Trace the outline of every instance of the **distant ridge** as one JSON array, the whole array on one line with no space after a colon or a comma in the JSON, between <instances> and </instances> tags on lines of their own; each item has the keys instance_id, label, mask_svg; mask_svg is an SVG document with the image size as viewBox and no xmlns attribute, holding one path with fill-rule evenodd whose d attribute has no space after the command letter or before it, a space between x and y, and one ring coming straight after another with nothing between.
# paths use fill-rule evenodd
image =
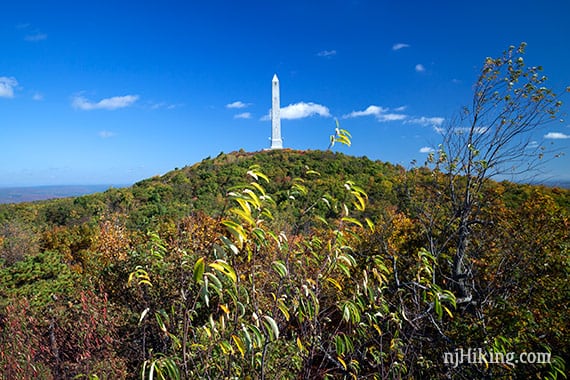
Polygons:
<instances>
[{"instance_id":1,"label":"distant ridge","mask_svg":"<svg viewBox=\"0 0 570 380\"><path fill-rule=\"evenodd\" d=\"M73 197L105 191L112 187L116 188L120 187L124 187L127 185L53 185L49 186L15 187L0 188L0 204L29 202L45 200L57 198Z\"/></svg>"}]
</instances>

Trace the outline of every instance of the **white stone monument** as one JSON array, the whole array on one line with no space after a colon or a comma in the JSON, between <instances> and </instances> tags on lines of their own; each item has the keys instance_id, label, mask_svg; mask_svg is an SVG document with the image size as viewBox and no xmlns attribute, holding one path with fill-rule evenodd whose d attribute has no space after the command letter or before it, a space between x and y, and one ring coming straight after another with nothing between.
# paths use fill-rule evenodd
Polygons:
<instances>
[{"instance_id":1,"label":"white stone monument","mask_svg":"<svg viewBox=\"0 0 570 380\"><path fill-rule=\"evenodd\" d=\"M282 149L283 147L281 135L280 110L280 98L279 81L277 75L275 74L272 80L272 103L271 116L272 126L271 145L271 149Z\"/></svg>"}]
</instances>

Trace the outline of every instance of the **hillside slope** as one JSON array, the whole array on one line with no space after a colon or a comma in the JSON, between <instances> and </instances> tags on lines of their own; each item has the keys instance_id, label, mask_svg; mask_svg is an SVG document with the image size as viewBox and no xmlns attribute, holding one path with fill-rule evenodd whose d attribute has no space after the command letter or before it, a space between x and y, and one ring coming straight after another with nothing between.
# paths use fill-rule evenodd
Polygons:
<instances>
[{"instance_id":1,"label":"hillside slope","mask_svg":"<svg viewBox=\"0 0 570 380\"><path fill-rule=\"evenodd\" d=\"M338 195L346 181L351 181L364 189L369 198L367 213L372 215L389 205L398 207L402 205L406 178L406 168L379 161L373 161L365 157L355 157L328 151L295 151L286 149L251 153L244 152L220 153L216 158L207 158L198 163L138 182L130 187L110 189L106 192L77 197L45 201L34 204L0 205L0 222L13 219L19 219L39 225L66 225L83 222L110 213L120 213L129 216L129 224L132 228L145 229L159 220L174 219L200 211L218 216L227 205L227 194L231 187L249 182L246 173L252 165L258 165L261 172L265 173L270 180L265 186L278 203L287 198L295 179L307 179L307 172L315 171L320 174L306 183L314 198L329 193ZM570 191L565 189L523 185L506 182L499 184L491 181L491 186L501 186L503 196L508 205L517 206L533 188L550 195L563 207L570 208ZM420 170L423 175L428 175L430 171ZM314 192L318 187L320 192Z\"/></svg>"},{"instance_id":2,"label":"hillside slope","mask_svg":"<svg viewBox=\"0 0 570 380\"><path fill-rule=\"evenodd\" d=\"M0 373L8 378L101 378L128 379L157 377L157 371L176 379L211 378L432 378L555 378L564 372L570 357L567 344L570 327L569 255L570 251L570 190L488 181L478 196L476 219L472 220L465 262L472 298L457 297L457 279L449 272L456 249L457 219L444 175L422 168L409 170L382 162L330 152L278 150L253 153L237 152L222 155L122 188L79 197L0 206L0 353ZM547 363L486 363L480 358L473 363L452 361L461 350L479 349L508 357L525 352L551 353Z\"/></svg>"}]
</instances>

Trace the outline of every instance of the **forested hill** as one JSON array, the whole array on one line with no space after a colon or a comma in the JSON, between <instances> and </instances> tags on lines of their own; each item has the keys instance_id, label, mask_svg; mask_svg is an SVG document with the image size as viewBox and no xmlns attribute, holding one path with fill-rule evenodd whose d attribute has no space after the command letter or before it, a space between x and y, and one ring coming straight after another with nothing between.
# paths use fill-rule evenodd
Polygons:
<instances>
[{"instance_id":1,"label":"forested hill","mask_svg":"<svg viewBox=\"0 0 570 380\"><path fill-rule=\"evenodd\" d=\"M397 165L326 151L271 150L254 153L238 152L225 154L125 187L85 196L27 203L0 205L0 379L42 378L137 379L257 378L286 379L317 379L372 378L376 379L561 378L570 360L568 341L570 326L570 190L488 181L464 191L469 179L422 167L407 169ZM538 362L521 364L515 360L523 353L541 354ZM468 352L481 355L467 363Z\"/></svg>"},{"instance_id":2,"label":"forested hill","mask_svg":"<svg viewBox=\"0 0 570 380\"><path fill-rule=\"evenodd\" d=\"M16 205L0 205L0 221L9 220L21 213L25 219L33 215L39 224L66 225L85 221L92 217L112 213L120 213L128 216L130 226L143 229L159 220L174 219L199 211L212 215L218 215L227 205L227 193L233 186L248 183L247 172L253 164L271 180L266 186L267 191L279 201L287 197L295 179L306 177L307 172L319 172L318 179L312 174L313 181L307 181L307 186L326 188L330 192L341 191L344 183L350 180L367 190L372 201L380 199L396 202L393 184L404 171L402 167L362 157L358 158L328 151L296 151L285 149L250 153L242 151L227 154L221 153L216 158L207 158L198 163L138 182L131 187L110 189L105 192L79 197Z\"/></svg>"},{"instance_id":3,"label":"forested hill","mask_svg":"<svg viewBox=\"0 0 570 380\"><path fill-rule=\"evenodd\" d=\"M234 186L249 182L246 172L254 165L271 180L265 186L267 191L279 203L290 196L291 188L294 183L310 179L303 184L312 190L320 187L321 195L328 193L332 196L342 191L342 187L348 180L365 189L369 199L367 213L373 214L383 207L401 205L409 173L401 166L379 161L373 161L365 157L355 157L329 151L297 151L285 149L263 151L251 153L242 151L225 154L221 153L215 158L207 158L198 163L138 182L131 187L112 188L103 193L17 205L0 205L0 222L21 218L25 220L32 217L37 225L63 225L74 224L107 214L118 213L129 217L129 227L143 229L163 219L175 219L200 211L213 216L218 215L227 207L227 192ZM563 189L538 186L520 185L508 182L493 185L502 188L501 193L510 205L518 204L534 188L552 196L561 206L570 207L570 192ZM420 176L425 176L430 171L419 169Z\"/></svg>"}]
</instances>

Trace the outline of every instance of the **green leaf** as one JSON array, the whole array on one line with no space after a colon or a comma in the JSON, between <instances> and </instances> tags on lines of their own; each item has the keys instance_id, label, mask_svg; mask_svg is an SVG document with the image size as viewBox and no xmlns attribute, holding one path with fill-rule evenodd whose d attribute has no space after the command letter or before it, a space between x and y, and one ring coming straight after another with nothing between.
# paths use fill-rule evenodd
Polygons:
<instances>
[{"instance_id":1,"label":"green leaf","mask_svg":"<svg viewBox=\"0 0 570 380\"><path fill-rule=\"evenodd\" d=\"M253 333L252 341L255 345L258 348L262 347L264 343L263 335L259 328L254 325L250 324L247 325L247 326L249 330Z\"/></svg>"},{"instance_id":2,"label":"green leaf","mask_svg":"<svg viewBox=\"0 0 570 380\"><path fill-rule=\"evenodd\" d=\"M243 244L247 239L247 235L245 231L241 225L237 223L230 220L225 220L221 222L228 230L238 241L238 245L240 249L243 248Z\"/></svg>"},{"instance_id":3,"label":"green leaf","mask_svg":"<svg viewBox=\"0 0 570 380\"><path fill-rule=\"evenodd\" d=\"M163 318L167 321L169 320L168 316L164 310L160 310L154 314L157 321L159 327L162 332L166 333L168 332L167 329L166 324L163 319Z\"/></svg>"},{"instance_id":4,"label":"green leaf","mask_svg":"<svg viewBox=\"0 0 570 380\"><path fill-rule=\"evenodd\" d=\"M271 332L272 330L272 335L275 340L277 340L279 337L279 329L276 322L275 321L272 317L268 316L262 316L270 327Z\"/></svg>"},{"instance_id":5,"label":"green leaf","mask_svg":"<svg viewBox=\"0 0 570 380\"><path fill-rule=\"evenodd\" d=\"M288 272L287 268L284 263L280 260L279 261L275 261L272 263L272 267L274 271L278 273L281 278L285 278L287 276Z\"/></svg>"},{"instance_id":6,"label":"green leaf","mask_svg":"<svg viewBox=\"0 0 570 380\"><path fill-rule=\"evenodd\" d=\"M221 294L223 287L223 286L220 280L212 273L207 272L206 274L205 272L205 278L208 280L207 285L210 288L214 289L218 295L222 295Z\"/></svg>"},{"instance_id":7,"label":"green leaf","mask_svg":"<svg viewBox=\"0 0 570 380\"><path fill-rule=\"evenodd\" d=\"M277 300L277 305L279 309L282 313L287 321L291 320L290 319L290 314L288 309L282 297Z\"/></svg>"},{"instance_id":8,"label":"green leaf","mask_svg":"<svg viewBox=\"0 0 570 380\"><path fill-rule=\"evenodd\" d=\"M222 235L220 238L226 247L229 248L236 256L239 252L239 250L231 240L226 237Z\"/></svg>"},{"instance_id":9,"label":"green leaf","mask_svg":"<svg viewBox=\"0 0 570 380\"><path fill-rule=\"evenodd\" d=\"M205 266L204 257L200 257L196 262L194 266L193 277L194 282L199 284L203 282L202 278L204 274L205 270Z\"/></svg>"}]
</instances>

